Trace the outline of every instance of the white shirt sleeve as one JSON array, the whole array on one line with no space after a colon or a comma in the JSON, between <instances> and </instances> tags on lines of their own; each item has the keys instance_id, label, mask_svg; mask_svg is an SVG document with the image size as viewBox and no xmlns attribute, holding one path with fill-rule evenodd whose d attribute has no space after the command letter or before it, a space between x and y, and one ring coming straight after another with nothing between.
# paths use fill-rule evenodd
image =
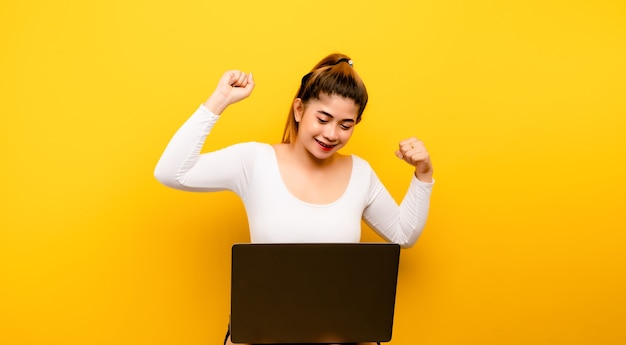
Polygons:
<instances>
[{"instance_id":1,"label":"white shirt sleeve","mask_svg":"<svg viewBox=\"0 0 626 345\"><path fill-rule=\"evenodd\" d=\"M168 187L188 191L209 191L231 190L241 196L246 191L246 185L254 160L254 151L250 149L250 145L242 144L233 145L223 149L204 154L200 153L207 137L220 117L214 114L201 105L196 111L178 130L170 141L156 166L154 173L156 179Z\"/></svg>"},{"instance_id":2,"label":"white shirt sleeve","mask_svg":"<svg viewBox=\"0 0 626 345\"><path fill-rule=\"evenodd\" d=\"M430 204L430 197L432 190L433 183L428 183L420 181L413 175L408 190L399 206L372 170L368 205L365 209L363 215L363 219L367 225L388 241L396 243L406 248L413 246L419 237L426 223Z\"/></svg>"}]
</instances>

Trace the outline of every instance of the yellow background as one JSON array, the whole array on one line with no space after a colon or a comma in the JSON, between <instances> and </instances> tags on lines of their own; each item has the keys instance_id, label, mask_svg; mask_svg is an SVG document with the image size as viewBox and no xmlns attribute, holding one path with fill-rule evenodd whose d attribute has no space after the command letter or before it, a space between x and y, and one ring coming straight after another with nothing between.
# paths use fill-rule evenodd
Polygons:
<instances>
[{"instance_id":1,"label":"yellow background","mask_svg":"<svg viewBox=\"0 0 626 345\"><path fill-rule=\"evenodd\" d=\"M348 1L121 1L3 1L0 5L1 218L0 223L0 344L220 344L226 329L229 309L229 252L231 243L248 240L242 203L231 193L197 194L169 190L153 179L152 169L171 135L210 93L223 70L235 68L253 72L257 86L251 98L230 108L218 125L208 149L243 141L279 141L287 109L301 77L325 54L338 51L351 55L369 90L371 101L346 150L368 159L396 199L402 198L412 169L393 156L398 140L414 135L424 140L435 162L436 183L429 222L416 247L402 252L393 344L626 344L626 220L624 215L626 107L626 3L622 0L537 0L508 2L492 0ZM364 229L363 241L380 241L370 229Z\"/></svg>"}]
</instances>

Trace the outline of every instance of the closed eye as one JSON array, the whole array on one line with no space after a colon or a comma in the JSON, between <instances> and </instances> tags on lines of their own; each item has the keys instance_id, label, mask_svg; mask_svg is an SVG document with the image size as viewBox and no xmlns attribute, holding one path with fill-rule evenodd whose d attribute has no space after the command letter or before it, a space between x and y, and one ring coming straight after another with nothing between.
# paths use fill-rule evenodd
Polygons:
<instances>
[{"instance_id":1,"label":"closed eye","mask_svg":"<svg viewBox=\"0 0 626 345\"><path fill-rule=\"evenodd\" d=\"M340 127L345 130L348 130L352 128L353 127L345 124L341 124Z\"/></svg>"},{"instance_id":2,"label":"closed eye","mask_svg":"<svg viewBox=\"0 0 626 345\"><path fill-rule=\"evenodd\" d=\"M334 119L334 116L327 112L319 109L318 114L322 117L318 116L317 118L319 123L321 124L325 124L329 123L330 120ZM354 120L350 119L341 120L341 121L339 125L342 130L347 130L351 129L355 122Z\"/></svg>"}]
</instances>

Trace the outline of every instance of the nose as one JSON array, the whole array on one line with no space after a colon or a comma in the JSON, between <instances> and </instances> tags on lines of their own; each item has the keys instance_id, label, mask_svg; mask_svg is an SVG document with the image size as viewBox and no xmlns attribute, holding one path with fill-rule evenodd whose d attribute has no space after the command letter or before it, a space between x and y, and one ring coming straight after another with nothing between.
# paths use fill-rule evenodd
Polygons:
<instances>
[{"instance_id":1,"label":"nose","mask_svg":"<svg viewBox=\"0 0 626 345\"><path fill-rule=\"evenodd\" d=\"M325 127L323 135L323 136L330 141L334 141L337 140L338 136L338 128L337 130L336 126L330 125Z\"/></svg>"}]
</instances>

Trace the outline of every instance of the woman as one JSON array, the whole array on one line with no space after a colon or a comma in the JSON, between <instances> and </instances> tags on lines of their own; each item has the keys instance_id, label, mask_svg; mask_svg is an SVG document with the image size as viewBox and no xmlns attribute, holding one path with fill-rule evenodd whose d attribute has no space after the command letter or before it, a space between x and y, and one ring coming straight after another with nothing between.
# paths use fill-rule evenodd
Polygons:
<instances>
[{"instance_id":1,"label":"woman","mask_svg":"<svg viewBox=\"0 0 626 345\"><path fill-rule=\"evenodd\" d=\"M209 191L230 190L241 196L247 213L252 243L337 242L360 242L361 219L388 241L409 247L416 242L426 222L433 181L433 169L428 152L422 142L413 137L400 142L396 155L415 168L407 193L400 205L395 202L366 161L355 155L342 155L338 151L347 144L360 120L368 100L366 88L352 66L352 60L344 54L331 54L322 60L302 78L300 87L291 106L282 142L273 145L254 142L240 143L213 152L200 154L205 139L226 108L250 95L255 85L252 76L239 71L228 71L221 78L215 91L183 125L172 138L155 169L155 177L166 186L186 191Z\"/></svg>"}]
</instances>

